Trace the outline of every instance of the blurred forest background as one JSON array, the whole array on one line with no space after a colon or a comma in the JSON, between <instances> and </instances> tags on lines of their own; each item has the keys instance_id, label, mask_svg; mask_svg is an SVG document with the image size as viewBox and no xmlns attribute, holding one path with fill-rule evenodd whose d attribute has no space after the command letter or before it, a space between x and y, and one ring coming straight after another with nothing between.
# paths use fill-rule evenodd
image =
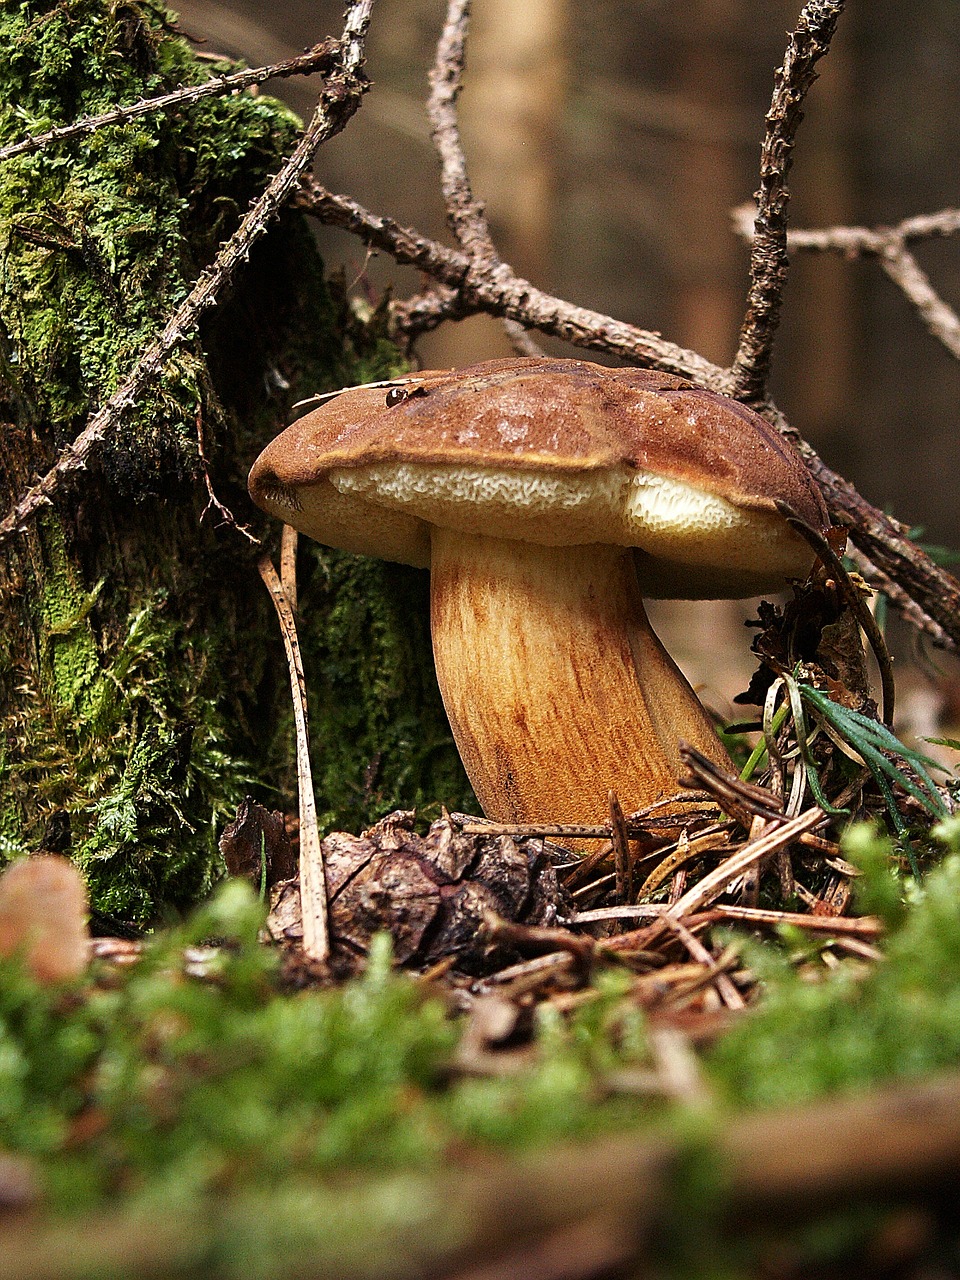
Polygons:
<instances>
[{"instance_id":1,"label":"blurred forest background","mask_svg":"<svg viewBox=\"0 0 960 1280\"><path fill-rule=\"evenodd\" d=\"M651 329L724 365L733 357L745 297L748 254L731 229L730 211L749 200L757 182L759 146L774 74L801 3L791 0L474 0L461 119L474 190L485 202L501 257L544 290ZM956 476L960 470L960 367L927 331L875 262L805 254L794 260L775 363L772 395L804 436L873 503L924 529L924 541L960 545ZM792 176L792 226L884 225L960 202L960 32L956 0L874 0L869 4L850 3L808 103ZM444 16L444 0L378 0L369 40L367 69L375 87L345 132L320 150L316 171L323 184L435 237L444 238L443 211L425 109L427 74ZM181 0L181 28L211 51L238 55L254 65L283 59L340 28L340 0ZM657 610L656 622L670 648L713 705L726 715L751 666L743 623L749 607L670 605ZM390 286L401 296L419 288L417 274L384 258L366 258L359 240L323 227L318 233L329 269L343 266L355 292L373 298ZM960 718L957 665L938 656L939 676L921 663L906 677L901 705L920 733ZM427 367L445 367L510 353L501 324L482 316L438 331L419 342L418 356ZM916 245L917 257L946 301L960 305L960 257L955 239ZM268 88L308 116L316 96L310 82L293 79ZM548 338L551 353L575 352Z\"/></svg>"}]
</instances>

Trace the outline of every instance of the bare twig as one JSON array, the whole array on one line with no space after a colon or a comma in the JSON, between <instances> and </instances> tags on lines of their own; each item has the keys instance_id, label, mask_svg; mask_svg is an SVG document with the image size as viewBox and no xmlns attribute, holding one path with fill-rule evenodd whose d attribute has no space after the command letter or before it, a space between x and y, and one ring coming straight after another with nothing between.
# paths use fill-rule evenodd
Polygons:
<instances>
[{"instance_id":1,"label":"bare twig","mask_svg":"<svg viewBox=\"0 0 960 1280\"><path fill-rule=\"evenodd\" d=\"M869 228L846 226L790 232L787 237L787 250L792 251L836 252L846 257L873 257L914 307L927 330L941 342L952 356L960 360L960 318L935 290L914 256L907 247L909 243L956 234L960 229L960 210L945 209L931 215L920 215L902 221L894 227ZM734 224L736 232L747 241L753 241L752 205L734 211Z\"/></svg>"},{"instance_id":2,"label":"bare twig","mask_svg":"<svg viewBox=\"0 0 960 1280\"><path fill-rule=\"evenodd\" d=\"M232 512L217 498L210 475L209 463L204 450L203 436L202 413L198 409L195 421L197 436L198 454L207 495L207 503L199 518L202 524L209 511L215 511L220 517L221 525L234 529L255 545L260 545L260 539L251 533L248 527L238 523Z\"/></svg>"},{"instance_id":3,"label":"bare twig","mask_svg":"<svg viewBox=\"0 0 960 1280\"><path fill-rule=\"evenodd\" d=\"M886 274L900 289L917 312L928 331L939 340L952 356L960 360L960 317L939 295L912 253L904 246L891 245L879 257L879 263Z\"/></svg>"},{"instance_id":4,"label":"bare twig","mask_svg":"<svg viewBox=\"0 0 960 1280\"><path fill-rule=\"evenodd\" d=\"M632 894L633 867L626 823L622 807L615 791L610 789L609 796L610 829L614 855L616 878L617 896L622 901L629 901Z\"/></svg>"},{"instance_id":5,"label":"bare twig","mask_svg":"<svg viewBox=\"0 0 960 1280\"><path fill-rule=\"evenodd\" d=\"M719 918L742 921L746 923L776 927L788 925L814 933L865 938L878 938L884 931L881 921L873 916L854 917L830 916L745 907L734 904L721 904L711 907L711 912Z\"/></svg>"},{"instance_id":6,"label":"bare twig","mask_svg":"<svg viewBox=\"0 0 960 1280\"><path fill-rule=\"evenodd\" d=\"M788 231L787 248L791 251L835 252L849 258L860 256L878 256L889 244L900 243L906 244L936 238L945 238L960 233L960 209L946 208L933 213L911 216L894 225L871 228L856 226L840 226L818 229L800 229ZM752 242L755 232L756 207L751 203L736 208L731 215L735 233L747 242Z\"/></svg>"},{"instance_id":7,"label":"bare twig","mask_svg":"<svg viewBox=\"0 0 960 1280\"><path fill-rule=\"evenodd\" d=\"M435 62L430 74L430 93L428 105L433 141L441 162L441 185L446 207L448 224L458 243L474 263L481 266L494 267L500 262L491 238L483 206L474 197L470 183L459 128L456 105L462 86L466 38L470 13L470 0L449 0L445 25L437 47Z\"/></svg>"},{"instance_id":8,"label":"bare twig","mask_svg":"<svg viewBox=\"0 0 960 1280\"><path fill-rule=\"evenodd\" d=\"M49 504L66 477L85 468L89 459L158 375L175 349L190 336L203 312L214 305L240 263L248 258L252 247L297 186L320 144L340 131L355 112L368 85L361 72L363 42L374 0L354 0L347 12L336 68L322 89L314 115L284 166L249 208L236 232L222 249L213 264L202 273L187 296L137 362L129 376L92 417L78 437L64 449L54 466L30 489L0 523L0 546L21 530L40 508Z\"/></svg>"},{"instance_id":9,"label":"bare twig","mask_svg":"<svg viewBox=\"0 0 960 1280\"><path fill-rule=\"evenodd\" d=\"M714 904L709 910L710 920L730 919L753 925L773 927L792 926L814 933L875 939L883 934L883 925L877 918L870 916L857 917L829 916L742 906L734 904ZM578 912L565 922L571 927L614 920L658 918L668 913L669 907L663 904L625 904ZM702 920L702 915L687 919L688 926L693 921Z\"/></svg>"},{"instance_id":10,"label":"bare twig","mask_svg":"<svg viewBox=\"0 0 960 1280\"><path fill-rule=\"evenodd\" d=\"M960 647L960 583L910 540L906 526L869 504L850 483L827 467L814 451L789 430L786 435L797 445L811 473L821 489L828 508L836 521L846 526L851 539L869 563L879 571L878 577L867 581L885 591L885 583L893 582L922 612L922 628L935 642L955 650ZM892 605L901 609L902 594L888 591ZM917 624L917 614L911 610L902 610L907 620Z\"/></svg>"},{"instance_id":11,"label":"bare twig","mask_svg":"<svg viewBox=\"0 0 960 1280\"><path fill-rule=\"evenodd\" d=\"M303 53L285 61L228 75L215 76L200 85L188 86L154 97L116 108L96 116L85 116L68 125L52 129L44 133L27 137L0 149L0 161L38 151L50 145L92 133L106 126L121 124L145 115L185 107L208 97L226 95L273 79L322 72L333 72L340 46L334 39L326 39Z\"/></svg>"},{"instance_id":12,"label":"bare twig","mask_svg":"<svg viewBox=\"0 0 960 1280\"><path fill-rule=\"evenodd\" d=\"M843 0L808 0L790 37L782 66L777 71L761 154L760 185L757 195L758 205L750 268L751 284L738 350L732 367L733 379L732 394L741 400L758 401L764 397L788 267L786 244L787 208L790 196L787 183L796 133L803 118L802 104L816 77L815 65L828 51L836 25L844 6Z\"/></svg>"},{"instance_id":13,"label":"bare twig","mask_svg":"<svg viewBox=\"0 0 960 1280\"><path fill-rule=\"evenodd\" d=\"M711 972L716 989L727 1008L739 1010L745 1008L745 1002L728 974L720 969L713 955L683 922L673 916L669 909L662 917L663 921L678 937L694 960L703 965Z\"/></svg>"},{"instance_id":14,"label":"bare twig","mask_svg":"<svg viewBox=\"0 0 960 1280\"><path fill-rule=\"evenodd\" d=\"M664 916L677 920L687 918L709 905L724 892L731 882L762 861L790 845L825 820L827 815L818 807L813 807L801 815L775 828L759 839L751 840L696 883L651 924L639 932L624 934L603 942L604 950L625 951L648 947L661 936L668 926Z\"/></svg>"},{"instance_id":15,"label":"bare twig","mask_svg":"<svg viewBox=\"0 0 960 1280\"><path fill-rule=\"evenodd\" d=\"M350 197L331 193L315 180L307 177L302 184L295 203L324 223L350 231L368 244L389 254L399 262L414 266L459 294L458 317L484 312L560 338L585 348L620 356L627 361L675 373L721 393L730 391L730 373L696 353L665 340L661 335L574 305L540 290L502 263L492 270L477 265L462 251L450 248L387 217L371 213Z\"/></svg>"},{"instance_id":16,"label":"bare twig","mask_svg":"<svg viewBox=\"0 0 960 1280\"><path fill-rule=\"evenodd\" d=\"M445 201L448 223L458 243L478 270L489 272L501 264L489 228L483 204L474 197L458 122L457 101L461 91L471 0L450 0L445 23L430 76L428 107L433 141L441 163L441 186ZM461 303L456 289L432 288L419 298L413 298L397 305L395 315L399 330L411 338L434 329L445 320L457 318ZM514 350L523 356L540 356L543 352L521 323L505 317L503 323Z\"/></svg>"},{"instance_id":17,"label":"bare twig","mask_svg":"<svg viewBox=\"0 0 960 1280\"><path fill-rule=\"evenodd\" d=\"M281 537L280 568L280 578L292 612L296 614L298 606L298 597L296 567L297 551L299 538L298 531L289 525L284 524Z\"/></svg>"},{"instance_id":18,"label":"bare twig","mask_svg":"<svg viewBox=\"0 0 960 1280\"><path fill-rule=\"evenodd\" d=\"M928 617L922 608L901 586L869 560L858 548L854 547L847 550L862 577L876 590L886 595L898 613L918 631L929 635L935 644L942 648L951 649L956 647L954 642L938 624Z\"/></svg>"},{"instance_id":19,"label":"bare twig","mask_svg":"<svg viewBox=\"0 0 960 1280\"><path fill-rule=\"evenodd\" d=\"M520 356L540 358L544 356L544 351L524 326L515 321L508 319L503 319L503 325L515 353Z\"/></svg>"},{"instance_id":20,"label":"bare twig","mask_svg":"<svg viewBox=\"0 0 960 1280\"><path fill-rule=\"evenodd\" d=\"M434 285L407 299L394 301L391 307L391 321L395 334L409 345L418 337L433 331L448 320L455 321L464 318L472 313L472 309L465 305L459 292L454 288L444 285Z\"/></svg>"},{"instance_id":21,"label":"bare twig","mask_svg":"<svg viewBox=\"0 0 960 1280\"><path fill-rule=\"evenodd\" d=\"M319 834L309 753L308 718L306 688L295 622L287 592L267 555L258 560L258 569L270 593L279 619L289 668L295 725L300 827L300 852L299 877L303 930L303 949L310 958L322 962L328 958L330 947L326 880L321 840Z\"/></svg>"},{"instance_id":22,"label":"bare twig","mask_svg":"<svg viewBox=\"0 0 960 1280\"><path fill-rule=\"evenodd\" d=\"M641 885L637 897L648 898L667 879L696 859L706 855L726 852L730 842L729 831L714 827L698 835L689 837L683 832L673 852L666 850L660 851L660 860Z\"/></svg>"},{"instance_id":23,"label":"bare twig","mask_svg":"<svg viewBox=\"0 0 960 1280\"><path fill-rule=\"evenodd\" d=\"M681 742L679 746L681 760L687 771L687 776L681 779L682 784L703 788L713 797L720 808L745 827L749 827L753 817L777 818L783 815L783 799L766 788L745 781L708 758L689 743Z\"/></svg>"},{"instance_id":24,"label":"bare twig","mask_svg":"<svg viewBox=\"0 0 960 1280\"><path fill-rule=\"evenodd\" d=\"M669 914L677 919L700 909L722 893L733 880L767 857L787 847L804 833L811 830L825 820L826 816L819 807L813 807L794 819L776 828L758 840L752 841L701 880L670 908Z\"/></svg>"}]
</instances>

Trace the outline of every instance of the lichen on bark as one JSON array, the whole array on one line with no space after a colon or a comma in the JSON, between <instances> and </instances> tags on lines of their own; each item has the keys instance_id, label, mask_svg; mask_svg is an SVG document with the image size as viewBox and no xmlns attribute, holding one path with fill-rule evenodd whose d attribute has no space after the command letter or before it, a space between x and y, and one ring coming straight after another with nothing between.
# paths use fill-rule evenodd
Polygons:
<instances>
[{"instance_id":1,"label":"lichen on bark","mask_svg":"<svg viewBox=\"0 0 960 1280\"><path fill-rule=\"evenodd\" d=\"M400 362L377 317L361 323L338 288L327 285L311 236L299 216L287 212L259 245L228 299L168 364L156 388L128 416L93 463L14 544L0 567L0 857L46 848L70 853L85 869L96 908L142 923L197 899L220 872L216 835L246 790L277 797L292 780L286 675L274 620L254 566L256 551L235 532L201 516L206 502L204 464L221 502L269 536L245 495L245 471L263 443L285 424L292 402L307 393L391 373ZM6 510L118 384L288 152L299 125L290 112L267 96L239 93L144 117L0 165L0 497ZM311 689L319 808L330 821L369 822L393 805L435 798L459 802L465 791L431 673L422 581L413 573L305 548L303 640ZM210 76L160 5L111 0L25 0L0 9L0 143Z\"/></svg>"}]
</instances>

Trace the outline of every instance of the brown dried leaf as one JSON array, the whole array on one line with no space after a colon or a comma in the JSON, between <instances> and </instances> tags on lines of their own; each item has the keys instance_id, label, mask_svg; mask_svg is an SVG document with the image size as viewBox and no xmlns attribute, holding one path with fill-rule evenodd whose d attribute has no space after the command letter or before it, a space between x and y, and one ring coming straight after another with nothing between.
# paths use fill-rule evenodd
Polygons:
<instances>
[{"instance_id":1,"label":"brown dried leaf","mask_svg":"<svg viewBox=\"0 0 960 1280\"><path fill-rule=\"evenodd\" d=\"M296 858L286 833L282 814L277 811L270 811L248 796L239 804L235 820L224 829L219 841L219 848L230 876L247 878L259 886L265 860L267 884L273 884L296 873Z\"/></svg>"},{"instance_id":2,"label":"brown dried leaf","mask_svg":"<svg viewBox=\"0 0 960 1280\"><path fill-rule=\"evenodd\" d=\"M805 583L793 585L793 598L782 609L766 601L760 602L757 622L748 624L759 628L751 647L762 663L753 676L748 690L734 698L738 704L762 705L767 690L777 675L792 671L801 662L818 687L829 687L833 697L852 707L861 708L869 697L869 682L859 626L835 580L820 566ZM850 579L859 589L861 582L856 574Z\"/></svg>"}]
</instances>

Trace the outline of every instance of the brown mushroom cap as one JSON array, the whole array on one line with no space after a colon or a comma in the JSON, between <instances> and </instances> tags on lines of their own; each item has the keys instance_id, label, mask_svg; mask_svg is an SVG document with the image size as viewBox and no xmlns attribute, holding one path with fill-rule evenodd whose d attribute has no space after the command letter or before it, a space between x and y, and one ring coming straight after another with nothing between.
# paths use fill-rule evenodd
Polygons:
<instances>
[{"instance_id":1,"label":"brown mushroom cap","mask_svg":"<svg viewBox=\"0 0 960 1280\"><path fill-rule=\"evenodd\" d=\"M430 564L430 526L555 546L600 543L637 548L638 577L645 595L740 597L777 588L785 578L805 575L813 556L807 545L785 522L774 505L781 501L816 528L828 523L822 498L799 458L764 419L746 407L672 376L642 369L612 369L579 360L519 358L480 363L457 371L414 374L392 390L360 388L336 397L294 423L263 451L250 473L250 491L256 503L324 544L424 567Z\"/></svg>"}]
</instances>

